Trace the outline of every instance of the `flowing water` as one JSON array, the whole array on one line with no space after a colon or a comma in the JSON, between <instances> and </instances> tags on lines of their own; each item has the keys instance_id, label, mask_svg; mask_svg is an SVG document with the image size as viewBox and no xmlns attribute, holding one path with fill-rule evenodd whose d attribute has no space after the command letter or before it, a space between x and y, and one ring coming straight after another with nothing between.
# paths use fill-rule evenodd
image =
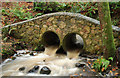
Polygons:
<instances>
[{"instance_id":1,"label":"flowing water","mask_svg":"<svg viewBox=\"0 0 120 78\"><path fill-rule=\"evenodd\" d=\"M34 53L35 56L30 56L30 54L26 54L30 51L26 50L20 50L16 52L20 55L22 56L17 56L16 54L14 55L16 58L15 60L7 59L0 65L0 70L2 70L2 72L0 72L0 76L45 76L45 74L40 74L40 71L43 66L47 66L51 71L52 72L48 75L46 76L67 76L78 73L80 70L79 68L75 67L75 64L81 60L82 59L70 59L65 56L60 57L55 55L46 55L49 53L47 52L48 50L50 54L50 52L53 53L57 50L58 49L49 48L49 50L47 48L44 53ZM39 70L37 72L33 73L28 73L29 70L35 66L37 66L35 65L39 66ZM20 69L21 67L25 67L25 70L23 71L19 71L19 67ZM53 50L54 52L52 52ZM23 53L25 54L22 54Z\"/></svg>"}]
</instances>

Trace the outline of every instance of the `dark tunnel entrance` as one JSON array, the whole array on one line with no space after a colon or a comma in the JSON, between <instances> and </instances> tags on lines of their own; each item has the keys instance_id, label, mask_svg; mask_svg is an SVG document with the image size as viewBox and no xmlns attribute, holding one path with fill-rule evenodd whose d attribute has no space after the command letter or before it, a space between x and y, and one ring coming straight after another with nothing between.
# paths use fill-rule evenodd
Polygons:
<instances>
[{"instance_id":1,"label":"dark tunnel entrance","mask_svg":"<svg viewBox=\"0 0 120 78\"><path fill-rule=\"evenodd\" d=\"M58 47L60 44L60 40L57 34L51 31L49 31L45 32L42 36L42 42L45 47L54 46L54 47Z\"/></svg>"},{"instance_id":2,"label":"dark tunnel entrance","mask_svg":"<svg viewBox=\"0 0 120 78\"><path fill-rule=\"evenodd\" d=\"M82 50L84 46L84 42L82 37L78 34L74 33L70 33L66 35L63 40L63 47L65 51L71 51L78 50Z\"/></svg>"}]
</instances>

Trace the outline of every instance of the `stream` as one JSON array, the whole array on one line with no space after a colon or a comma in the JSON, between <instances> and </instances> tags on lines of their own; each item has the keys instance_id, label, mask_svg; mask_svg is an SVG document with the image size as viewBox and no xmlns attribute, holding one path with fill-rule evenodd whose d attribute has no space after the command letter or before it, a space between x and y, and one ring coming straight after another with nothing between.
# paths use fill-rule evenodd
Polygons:
<instances>
[{"instance_id":1,"label":"stream","mask_svg":"<svg viewBox=\"0 0 120 78\"><path fill-rule=\"evenodd\" d=\"M80 75L85 76L97 76L99 75L92 71L91 70L90 66L86 63L89 60L93 60L95 59L91 59L83 57L76 58L70 59L64 55L49 55L45 53L47 52L37 52L33 51L25 50L18 50L16 55L15 53L14 56L17 59L13 60L9 58L4 61L0 66L0 70L2 70L2 72L0 72L0 77L5 76L67 76L74 75L76 74L82 76ZM41 71L44 66L45 68L45 66L49 68L50 72L49 74L45 74L43 73L42 75ZM32 72L29 71L35 67L36 65L37 67L37 69ZM51 51L54 49L49 49L49 51ZM33 53L32 56L31 54L30 56L31 52ZM48 49L47 50L48 52Z\"/></svg>"}]
</instances>

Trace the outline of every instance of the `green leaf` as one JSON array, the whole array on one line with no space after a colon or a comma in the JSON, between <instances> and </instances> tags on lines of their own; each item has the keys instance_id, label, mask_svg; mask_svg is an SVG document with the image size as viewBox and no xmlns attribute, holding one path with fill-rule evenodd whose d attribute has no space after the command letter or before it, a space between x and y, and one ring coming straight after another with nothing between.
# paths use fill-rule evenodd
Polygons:
<instances>
[{"instance_id":1,"label":"green leaf","mask_svg":"<svg viewBox=\"0 0 120 78\"><path fill-rule=\"evenodd\" d=\"M8 37L6 37L2 40L7 41Z\"/></svg>"},{"instance_id":2,"label":"green leaf","mask_svg":"<svg viewBox=\"0 0 120 78\"><path fill-rule=\"evenodd\" d=\"M35 15L38 16L42 15L42 13L38 13L38 14Z\"/></svg>"},{"instance_id":3,"label":"green leaf","mask_svg":"<svg viewBox=\"0 0 120 78\"><path fill-rule=\"evenodd\" d=\"M30 18L26 17L24 19L26 20Z\"/></svg>"},{"instance_id":4,"label":"green leaf","mask_svg":"<svg viewBox=\"0 0 120 78\"><path fill-rule=\"evenodd\" d=\"M2 12L5 12L5 9L2 9Z\"/></svg>"},{"instance_id":5,"label":"green leaf","mask_svg":"<svg viewBox=\"0 0 120 78\"><path fill-rule=\"evenodd\" d=\"M20 17L19 16L21 15L17 13L16 12L16 16Z\"/></svg>"},{"instance_id":6,"label":"green leaf","mask_svg":"<svg viewBox=\"0 0 120 78\"><path fill-rule=\"evenodd\" d=\"M52 11L52 8L48 8L48 10Z\"/></svg>"},{"instance_id":7,"label":"green leaf","mask_svg":"<svg viewBox=\"0 0 120 78\"><path fill-rule=\"evenodd\" d=\"M107 58L113 61L113 57L112 57Z\"/></svg>"},{"instance_id":8,"label":"green leaf","mask_svg":"<svg viewBox=\"0 0 120 78\"><path fill-rule=\"evenodd\" d=\"M66 6L65 2L64 4L63 2L62 6Z\"/></svg>"},{"instance_id":9,"label":"green leaf","mask_svg":"<svg viewBox=\"0 0 120 78\"><path fill-rule=\"evenodd\" d=\"M106 70L110 62L107 60L106 59L105 66L105 70Z\"/></svg>"}]
</instances>

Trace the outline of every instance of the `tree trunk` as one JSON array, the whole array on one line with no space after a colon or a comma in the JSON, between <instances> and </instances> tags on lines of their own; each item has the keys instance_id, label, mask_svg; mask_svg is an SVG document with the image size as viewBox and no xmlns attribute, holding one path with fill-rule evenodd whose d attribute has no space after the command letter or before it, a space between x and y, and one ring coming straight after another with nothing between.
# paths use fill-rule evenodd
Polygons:
<instances>
[{"instance_id":1,"label":"tree trunk","mask_svg":"<svg viewBox=\"0 0 120 78\"><path fill-rule=\"evenodd\" d=\"M104 56L106 59L110 57L111 57L115 58L116 48L115 46L113 32L111 22L111 18L110 14L109 3L107 2L102 2L98 3L98 9L100 24L102 32L103 30L102 36L104 48L103 46L104 51L103 49L104 55Z\"/></svg>"}]
</instances>

